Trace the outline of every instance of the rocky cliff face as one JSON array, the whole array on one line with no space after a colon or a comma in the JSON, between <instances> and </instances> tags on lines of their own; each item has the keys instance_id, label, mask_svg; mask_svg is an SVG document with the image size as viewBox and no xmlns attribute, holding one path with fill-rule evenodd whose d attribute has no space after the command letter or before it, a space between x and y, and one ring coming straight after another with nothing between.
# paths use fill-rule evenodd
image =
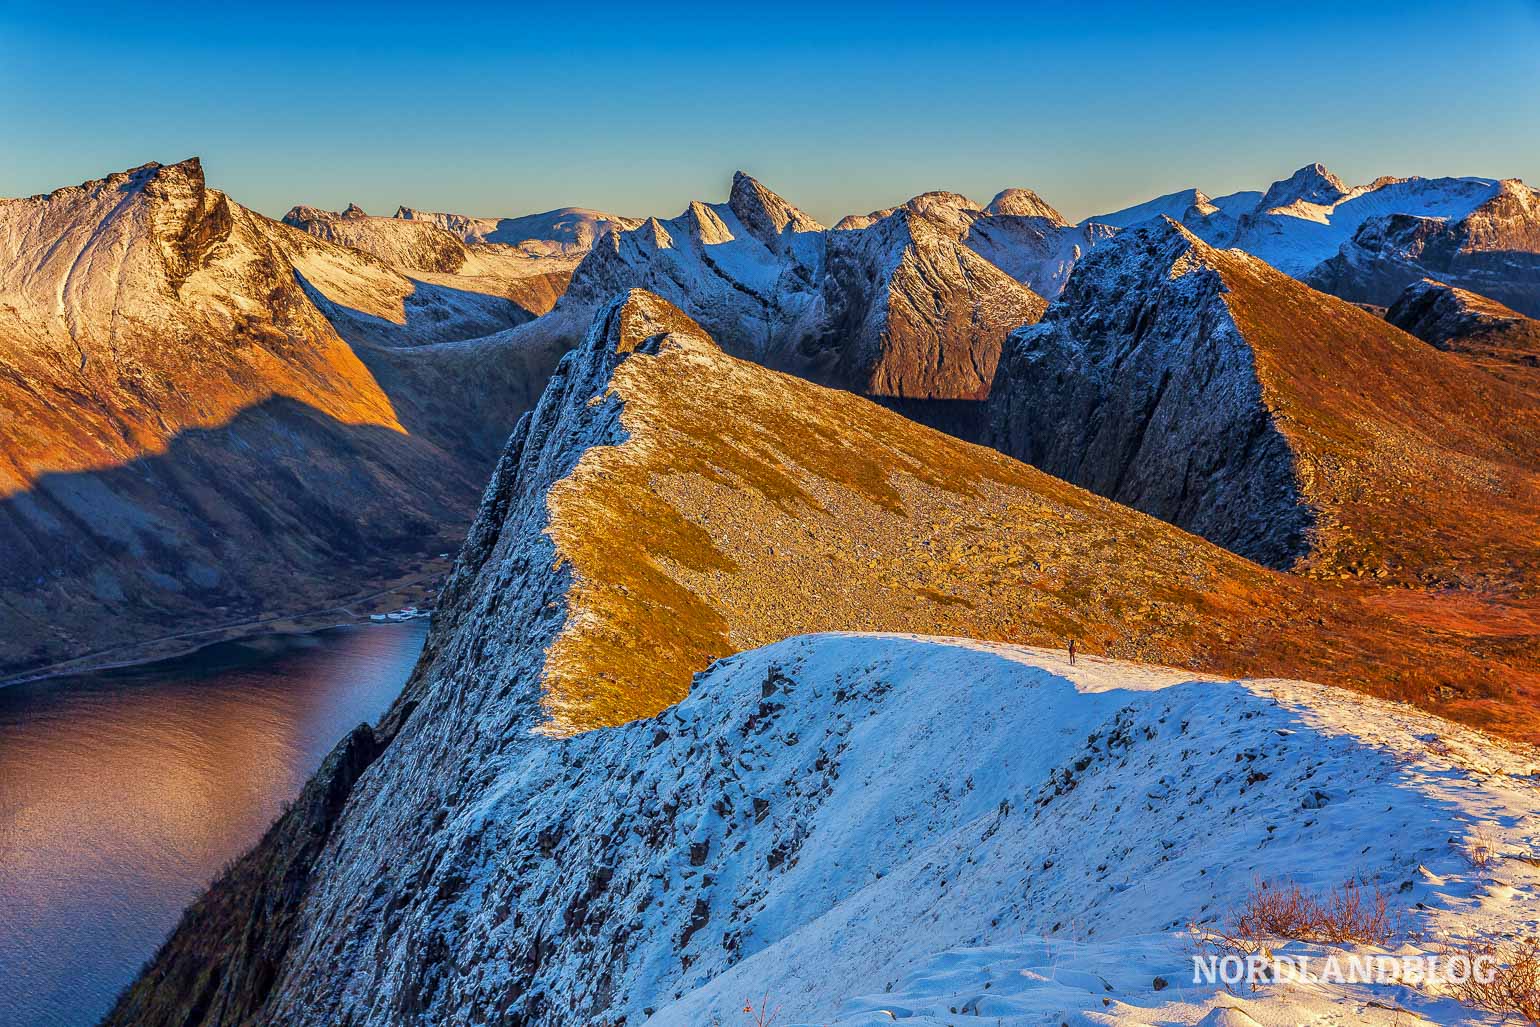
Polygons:
<instances>
[{"instance_id":1,"label":"rocky cliff face","mask_svg":"<svg viewBox=\"0 0 1540 1027\"><path fill-rule=\"evenodd\" d=\"M1007 349L991 402L993 441L1003 449L1102 494L1172 521L1261 562L1323 574L1532 588L1535 560L1523 553L1534 516L1520 497L1535 495L1540 419L1532 399L1346 304L1330 299L1241 254L1214 250L1168 220L1124 233L1080 264L1063 296L1040 324L1020 330Z\"/></svg>"},{"instance_id":2,"label":"rocky cliff face","mask_svg":"<svg viewBox=\"0 0 1540 1027\"><path fill-rule=\"evenodd\" d=\"M400 573L408 556L440 548L460 530L508 429L555 361L546 347L468 341L508 323L506 298L426 287L370 257L262 218L209 187L196 160L168 167L151 165L42 196L0 202L0 454L0 602L8 629L0 640L0 667L12 671L116 645L320 605Z\"/></svg>"},{"instance_id":3,"label":"rocky cliff face","mask_svg":"<svg viewBox=\"0 0 1540 1027\"><path fill-rule=\"evenodd\" d=\"M954 204L920 198L890 217L886 211L863 228L830 232L753 179L739 172L727 205L695 204L669 223L652 220L637 230L605 238L578 269L566 307L592 309L623 288L646 288L686 309L732 354L874 397L935 400L977 399L987 392L1005 333L1042 312L1043 300L965 246L944 212Z\"/></svg>"},{"instance_id":4,"label":"rocky cliff face","mask_svg":"<svg viewBox=\"0 0 1540 1027\"><path fill-rule=\"evenodd\" d=\"M991 441L1006 452L1099 493L1179 525L1266 565L1288 567L1307 552L1315 514L1302 499L1287 444L1265 409L1248 346L1223 308L1221 276L1197 260L1194 238L1168 220L1155 227L1136 228L1081 264L1044 322L1013 337L991 404Z\"/></svg>"},{"instance_id":5,"label":"rocky cliff face","mask_svg":"<svg viewBox=\"0 0 1540 1027\"><path fill-rule=\"evenodd\" d=\"M1017 794L1037 779L1037 810L1068 790L1056 768L1082 758L1051 741L1092 734L1092 750L1070 777L1097 763L1096 738L1108 737L1107 782L1126 745L1174 732L1189 708L1215 710L1213 694L1124 716L1124 687L1152 688L1146 671L1104 681L1106 704L1034 675L1033 702L1017 701L1030 655L912 638L795 641L743 657L730 654L802 632L874 629L1045 641L1077 636L1087 649L1241 671L1306 668L1374 692L1458 681L1473 716L1501 707L1477 694L1493 665L1468 653L1465 636L1386 618L1349 593L1266 571L1209 544L991 452L944 437L863 400L728 357L676 307L636 291L608 305L509 440L463 548L417 672L382 724L347 741L269 838L202 899L106 1022L113 1024L635 1024L795 934L904 862L895 890L935 870L926 846L962 825L948 810L995 818L1008 829L999 866L1035 831L1034 812L1007 825L1002 793L961 762L926 754L964 750L984 768L1023 753L1020 730L1048 745L1019 775L981 775ZM843 793L896 783L894 814L863 820ZM1222 703L1212 729L1254 739L1247 714ZM858 839L848 888L827 855ZM1076 877L1061 897L1020 912L1034 917L1087 890ZM978 901L959 939L997 913ZM1148 838L1150 867L1167 864L1169 848ZM1112 889L1106 916L1133 916ZM978 707L951 717L952 691ZM693 1006L663 1022L701 1023ZM1202 816L1193 831L1210 839L1213 819ZM950 653L923 674L924 653ZM1508 666L1529 696L1537 682ZM1064 822L1096 822L1076 807Z\"/></svg>"},{"instance_id":6,"label":"rocky cliff face","mask_svg":"<svg viewBox=\"0 0 1540 1027\"><path fill-rule=\"evenodd\" d=\"M1441 349L1467 355L1475 365L1528 391L1532 397L1540 394L1540 322L1477 294L1425 278L1409 286L1384 315L1388 322Z\"/></svg>"},{"instance_id":7,"label":"rocky cliff face","mask_svg":"<svg viewBox=\"0 0 1540 1027\"><path fill-rule=\"evenodd\" d=\"M1496 183L1478 205L1462 216L1445 218L1400 214L1369 218L1335 256L1324 262L1305 278L1311 285L1347 299L1389 306L1407 286L1427 276L1484 295L1532 317L1540 316L1540 193L1515 179Z\"/></svg>"}]
</instances>

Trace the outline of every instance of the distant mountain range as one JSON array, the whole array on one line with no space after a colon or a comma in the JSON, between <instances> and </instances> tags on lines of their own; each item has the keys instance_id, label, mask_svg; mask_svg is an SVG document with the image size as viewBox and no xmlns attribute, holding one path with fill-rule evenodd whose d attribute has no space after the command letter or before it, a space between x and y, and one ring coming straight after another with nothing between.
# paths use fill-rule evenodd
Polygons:
<instances>
[{"instance_id":1,"label":"distant mountain range","mask_svg":"<svg viewBox=\"0 0 1540 1027\"><path fill-rule=\"evenodd\" d=\"M349 732L275 826L194 904L105 1022L127 1025L703 1024L741 1015L745 987L776 989L808 1022L1178 1022L1216 1025L1339 1019L1394 1025L1409 1002L1425 1019L1460 1020L1453 998L1408 990L1257 997L1168 987L1191 942L1263 865L1385 886L1426 938L1535 918L1538 877L1505 853L1503 889L1454 848L1503 830L1502 853L1528 851L1534 768L1519 746L1540 737L1540 200L1518 180L1388 178L1351 188L1316 164L1264 189L1214 198L1192 188L1073 225L1030 189L1006 189L986 204L938 191L826 227L742 172L722 203L693 202L674 219L628 219L576 207L518 218L297 208L273 222L211 187L195 160L152 165L0 206L0 674L44 673L67 660L115 662L305 612L346 620L368 596L454 556L417 669L385 718ZM1075 936L1078 970L1048 951Z\"/></svg>"},{"instance_id":2,"label":"distant mountain range","mask_svg":"<svg viewBox=\"0 0 1540 1027\"><path fill-rule=\"evenodd\" d=\"M1136 442L1157 382L1101 381L1102 400L1049 401L1034 380L1078 367L1017 359L1069 327L1075 344L1104 332L1141 354L1146 322L1099 325L1092 276L1075 288L1077 266L1129 234L1174 218L1192 255L1235 246L1318 288L1386 308L1426 276L1505 308L1521 324L1540 309L1540 202L1517 180L1386 178L1352 189L1317 164L1259 191L1214 198L1192 189L1072 225L1030 189L1006 189L986 205L936 192L826 228L747 175L736 175L726 203L694 203L674 220L631 219L575 207L508 219L399 209L393 218L296 206L280 225L206 186L196 160L168 167L153 165L31 199L0 201L0 398L8 415L0 440L6 496L0 534L9 553L0 600L23 629L0 644L0 668L23 669L120 644L330 601L399 570L402 553L439 548L457 531L506 432L613 295L642 287L674 303L731 354L861 394L968 439L986 441L1265 560L1439 582L1475 572L1323 543L1337 521L1317 479L1303 487L1301 435L1235 480L1147 459L1154 441ZM1509 328L1506 342L1470 343L1477 364L1520 387L1532 378L1523 330ZM1102 411L1085 440L1059 422L1061 457L1048 457L1041 429L1027 442L1019 412L1036 409L1040 421L1072 409ZM1161 410L1181 399L1218 414L1170 352L1147 365L1183 385L1158 397ZM1119 296L1120 303L1182 338L1204 329L1167 306ZM1281 316L1334 323L1350 316L1301 290ZM1351 331L1375 335L1416 365L1433 361L1365 317ZM1481 381L1463 416L1500 408L1509 398ZM1524 452L1528 422L1522 417L1493 437ZM1459 349L1422 318L1417 331L1445 349ZM1429 386L1416 402L1449 409ZM1060 296L1044 332L1028 331ZM1272 327L1261 313L1246 342ZM1253 498L1219 502L1233 486ZM1445 462L1436 445L1421 466Z\"/></svg>"}]
</instances>

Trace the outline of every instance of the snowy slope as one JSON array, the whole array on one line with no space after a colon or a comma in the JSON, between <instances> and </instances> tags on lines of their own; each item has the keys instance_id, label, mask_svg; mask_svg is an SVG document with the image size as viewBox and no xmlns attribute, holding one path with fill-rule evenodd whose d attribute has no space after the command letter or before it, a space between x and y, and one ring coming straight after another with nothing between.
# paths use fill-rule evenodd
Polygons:
<instances>
[{"instance_id":1,"label":"snowy slope","mask_svg":"<svg viewBox=\"0 0 1540 1027\"><path fill-rule=\"evenodd\" d=\"M1299 278L1338 251L1371 218L1394 214L1454 220L1463 218L1496 193L1496 181L1472 178L1406 179L1382 178L1368 185L1350 188L1337 197L1319 187L1280 191L1278 182L1252 213L1242 216L1233 238L1207 239L1214 244L1240 248Z\"/></svg>"},{"instance_id":2,"label":"snowy slope","mask_svg":"<svg viewBox=\"0 0 1540 1027\"><path fill-rule=\"evenodd\" d=\"M432 918L399 920L394 940L339 978L326 952L359 946L325 924L299 946L316 973L302 992L290 981L275 1015L288 1024L388 1024L406 1007L424 1024L465 1024L518 1015L533 1024L737 1024L744 1002L769 994L787 1023L957 1023L951 1011L989 1023L1189 1023L1236 998L1192 986L1186 923L1212 918L1239 901L1261 876L1326 889L1354 877L1383 885L1407 919L1409 952L1433 951L1441 937L1490 936L1540 919L1540 871L1525 861L1540 845L1535 756L1410 710L1294 681L1217 681L1170 670L1083 658L1071 668L1059 652L910 636L823 635L797 638L722 661L698 678L688 699L656 717L563 740L510 736L475 774L491 776L475 802L454 810L420 889L439 898ZM1240 997L1260 1023L1284 1023L1307 1013L1346 1023L1396 1023L1367 1000L1411 1008L1434 1023L1479 1022L1447 1000L1401 987L1301 989L1280 986ZM1461 851L1480 833L1496 839L1501 858L1477 872ZM353 915L398 922L390 891L376 891ZM355 837L343 843L363 861L372 842ZM423 948L443 955L421 976Z\"/></svg>"},{"instance_id":3,"label":"snowy slope","mask_svg":"<svg viewBox=\"0 0 1540 1027\"><path fill-rule=\"evenodd\" d=\"M1262 1023L1330 1015L1342 1022L1395 1022L1392 1012L1367 1009L1366 998L1409 1007L1436 1022L1467 1022L1470 1012L1407 988L1272 988L1237 999L1192 986L1186 923L1208 919L1238 901L1260 875L1327 889L1355 876L1385 886L1410 917L1410 951L1432 950L1435 938L1508 931L1540 916L1540 871L1520 859L1540 845L1535 757L1419 714L1299 682L1203 680L1168 670L1089 659L1068 667L1062 654L954 640L893 636L810 636L719 663L677 709L616 739L581 738L580 779L631 759L646 768L619 804L643 826L653 808L667 809L676 847L633 881L618 871L606 898L625 909L627 884L657 897L636 928L645 938L688 939L679 952L688 969L629 957L615 992L622 1008L645 1004L671 989L683 993L646 1021L660 1026L742 1022L742 1004L768 994L789 1023L987 1022L998 1023L1194 1023L1216 1006L1241 1005ZM1478 832L1490 833L1505 856L1488 873L1472 869L1461 848ZM689 752L720 752L721 761L694 766ZM1176 986L1157 992L1157 975Z\"/></svg>"},{"instance_id":4,"label":"snowy slope","mask_svg":"<svg viewBox=\"0 0 1540 1027\"><path fill-rule=\"evenodd\" d=\"M1181 222L1194 207L1201 216L1220 210L1206 194L1196 189L1188 189L1165 195L1121 210L1086 218L1081 224L1096 223L1111 225L1118 228L1125 228L1161 217L1167 217Z\"/></svg>"},{"instance_id":5,"label":"snowy slope","mask_svg":"<svg viewBox=\"0 0 1540 1027\"><path fill-rule=\"evenodd\" d=\"M1368 184L1350 187L1321 164L1311 164L1274 183L1264 192L1238 192L1214 199L1199 189L1180 190L1125 209L1087 218L1081 227L1099 223L1124 229L1165 216L1175 220L1213 246L1241 249L1298 278L1335 254L1369 219L1395 214L1451 220L1463 218L1496 194L1496 180L1476 178L1380 178Z\"/></svg>"}]
</instances>

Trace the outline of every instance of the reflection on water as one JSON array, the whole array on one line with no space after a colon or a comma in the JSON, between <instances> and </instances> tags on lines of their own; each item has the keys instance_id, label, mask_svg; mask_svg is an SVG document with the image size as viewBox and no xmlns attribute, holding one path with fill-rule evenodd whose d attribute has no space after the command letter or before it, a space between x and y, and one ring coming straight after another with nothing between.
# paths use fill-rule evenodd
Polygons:
<instances>
[{"instance_id":1,"label":"reflection on water","mask_svg":"<svg viewBox=\"0 0 1540 1027\"><path fill-rule=\"evenodd\" d=\"M339 738L356 724L378 718L403 686L422 646L426 624L420 621L221 644L180 659L142 667L0 688L0 1024L11 1027L73 1027L94 1022L174 925L182 909L224 864L251 846Z\"/></svg>"}]
</instances>

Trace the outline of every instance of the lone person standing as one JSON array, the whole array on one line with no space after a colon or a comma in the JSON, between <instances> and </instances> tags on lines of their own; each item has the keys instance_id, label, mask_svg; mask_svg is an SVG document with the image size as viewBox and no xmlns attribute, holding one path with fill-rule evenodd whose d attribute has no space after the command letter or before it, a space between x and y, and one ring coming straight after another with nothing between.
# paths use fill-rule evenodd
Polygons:
<instances>
[{"instance_id":1,"label":"lone person standing","mask_svg":"<svg viewBox=\"0 0 1540 1027\"><path fill-rule=\"evenodd\" d=\"M1074 665L1076 661L1076 640L1072 638L1068 642L1068 662L1070 665Z\"/></svg>"}]
</instances>

